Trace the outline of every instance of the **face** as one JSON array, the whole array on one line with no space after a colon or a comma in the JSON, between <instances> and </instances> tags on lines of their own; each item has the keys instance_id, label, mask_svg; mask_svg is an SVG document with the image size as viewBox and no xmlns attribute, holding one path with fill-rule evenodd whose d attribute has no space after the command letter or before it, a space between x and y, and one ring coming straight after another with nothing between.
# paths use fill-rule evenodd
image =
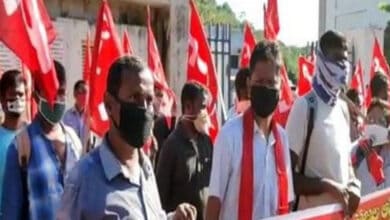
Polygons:
<instances>
[{"instance_id":1,"label":"face","mask_svg":"<svg viewBox=\"0 0 390 220\"><path fill-rule=\"evenodd\" d=\"M20 83L15 87L9 88L6 92L4 97L1 100L2 108L6 116L13 116L17 117L21 115L21 113L16 113L12 110L10 108L9 104L18 102L23 103L24 103L25 106L26 99L25 94L26 90L25 85L24 83Z\"/></svg>"},{"instance_id":2,"label":"face","mask_svg":"<svg viewBox=\"0 0 390 220\"><path fill-rule=\"evenodd\" d=\"M88 94L88 89L86 85L84 84L80 86L74 91L74 96L76 103L77 106L81 108L84 108L86 106Z\"/></svg>"},{"instance_id":3,"label":"face","mask_svg":"<svg viewBox=\"0 0 390 220\"><path fill-rule=\"evenodd\" d=\"M346 40L343 40L342 45L342 46L338 48L334 48L329 50L328 51L327 57L331 60L332 60L336 62L345 61L348 59L348 49Z\"/></svg>"},{"instance_id":4,"label":"face","mask_svg":"<svg viewBox=\"0 0 390 220\"><path fill-rule=\"evenodd\" d=\"M377 106L371 109L367 116L368 122L370 124L376 124L381 125L385 127L389 126L388 125L386 118L385 113L382 108L381 108Z\"/></svg>"},{"instance_id":5,"label":"face","mask_svg":"<svg viewBox=\"0 0 390 220\"><path fill-rule=\"evenodd\" d=\"M126 73L122 74L121 85L117 97L121 102L126 103L131 103L135 104L139 107L142 107L153 112L154 85L153 80L152 73L146 69L138 74ZM117 100L110 94L106 94L105 102L107 107L107 110L111 117L115 122L113 122L119 124L120 120L121 103Z\"/></svg>"},{"instance_id":6,"label":"face","mask_svg":"<svg viewBox=\"0 0 390 220\"><path fill-rule=\"evenodd\" d=\"M199 96L194 100L191 102L187 102L185 105L185 107L184 114L187 115L195 117L203 110L207 108L207 105L208 99L206 94Z\"/></svg>"},{"instance_id":7,"label":"face","mask_svg":"<svg viewBox=\"0 0 390 220\"><path fill-rule=\"evenodd\" d=\"M256 63L254 70L248 80L249 93L250 95L250 88L253 86L263 86L280 90L281 83L281 79L279 73L279 69L276 65L275 63L266 61L260 61Z\"/></svg>"},{"instance_id":8,"label":"face","mask_svg":"<svg viewBox=\"0 0 390 220\"><path fill-rule=\"evenodd\" d=\"M40 118L45 120L48 124L53 125L54 125L60 122L65 112L66 104L65 105L66 97L66 85L64 82L59 88L57 91L57 95L53 106L51 106L45 98L43 92L36 90L35 97L35 99L38 105L38 111L41 117Z\"/></svg>"},{"instance_id":9,"label":"face","mask_svg":"<svg viewBox=\"0 0 390 220\"><path fill-rule=\"evenodd\" d=\"M153 107L154 107L155 114L159 114L160 112L161 105L162 103L163 95L162 91L156 88L155 89L155 98L153 103Z\"/></svg>"}]
</instances>

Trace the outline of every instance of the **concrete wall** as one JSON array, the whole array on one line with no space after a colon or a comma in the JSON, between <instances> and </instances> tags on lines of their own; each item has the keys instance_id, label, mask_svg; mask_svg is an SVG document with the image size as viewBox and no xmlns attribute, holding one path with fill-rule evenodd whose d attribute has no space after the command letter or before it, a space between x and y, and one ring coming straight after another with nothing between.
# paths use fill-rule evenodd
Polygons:
<instances>
[{"instance_id":1,"label":"concrete wall","mask_svg":"<svg viewBox=\"0 0 390 220\"><path fill-rule=\"evenodd\" d=\"M351 47L354 45L356 61L360 59L364 68L367 80L369 72L372 53L372 48L374 41L374 37L376 36L383 46L384 31L387 23L390 19L390 15L378 9L379 2L385 2L390 3L390 0L320 0L319 9L319 34L321 35L327 30L331 29L343 32L347 37Z\"/></svg>"}]
</instances>

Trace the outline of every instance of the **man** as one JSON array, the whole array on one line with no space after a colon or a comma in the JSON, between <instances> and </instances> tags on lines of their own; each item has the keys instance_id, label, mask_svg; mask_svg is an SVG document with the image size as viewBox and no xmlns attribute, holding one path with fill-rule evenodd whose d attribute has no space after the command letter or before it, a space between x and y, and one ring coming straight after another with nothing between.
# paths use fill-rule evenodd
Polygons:
<instances>
[{"instance_id":1,"label":"man","mask_svg":"<svg viewBox=\"0 0 390 220\"><path fill-rule=\"evenodd\" d=\"M160 110L163 106L164 102L163 98L164 94L158 86L155 86L155 99L154 104L155 118L155 122L153 130L154 137L156 138L157 144L157 151L155 163L157 164L161 151L162 148L165 141L172 132L174 130L176 122L176 117L174 114L172 117L168 117L163 114Z\"/></svg>"},{"instance_id":2,"label":"man","mask_svg":"<svg viewBox=\"0 0 390 220\"><path fill-rule=\"evenodd\" d=\"M101 144L79 162L70 174L66 184L61 208L56 219L67 220L124 219L135 220L152 219L166 219L167 217L161 206L152 166L148 158L140 149L151 136L153 123L153 109L152 104L154 96L153 78L151 72L139 58L133 57L123 57L116 60L110 67L107 82L107 89L104 99L105 105L110 122L110 128ZM175 213L171 214L175 219L194 219L196 215L196 209L187 203L178 206Z\"/></svg>"},{"instance_id":3,"label":"man","mask_svg":"<svg viewBox=\"0 0 390 220\"><path fill-rule=\"evenodd\" d=\"M361 128L362 122L359 121L359 115L358 111L360 111L360 107L362 106L361 100L360 100L358 91L355 89L349 89L346 94L347 98L352 102L348 104L348 108L350 116L350 134L351 142L353 142L357 140L361 135Z\"/></svg>"},{"instance_id":4,"label":"man","mask_svg":"<svg viewBox=\"0 0 390 220\"><path fill-rule=\"evenodd\" d=\"M363 138L361 138L357 147L352 152L352 159L357 178L361 181L361 193L363 196L386 188L389 186L390 180L388 176L390 176L389 171L390 159L388 139L388 122L386 121L387 107L377 99L376 101L372 102L368 110L367 115L368 120ZM366 141L371 138L370 142Z\"/></svg>"},{"instance_id":5,"label":"man","mask_svg":"<svg viewBox=\"0 0 390 220\"><path fill-rule=\"evenodd\" d=\"M7 152L8 148L15 136L18 130L20 130L25 124L23 117L23 113L25 112L26 104L26 84L20 71L16 70L11 70L5 72L2 76L0 83L0 101L3 110L4 108L5 117L4 121L0 127L0 195L2 195L3 180L5 168L5 164ZM0 202L1 205L1 199Z\"/></svg>"},{"instance_id":6,"label":"man","mask_svg":"<svg viewBox=\"0 0 390 220\"><path fill-rule=\"evenodd\" d=\"M209 136L207 135L208 131L207 93L203 86L197 83L186 83L182 89L181 98L183 116L176 127L163 146L157 168L156 176L163 208L167 211L173 211L178 204L185 202L192 204L197 208L198 220L204 219L211 168L212 150L212 142Z\"/></svg>"},{"instance_id":7,"label":"man","mask_svg":"<svg viewBox=\"0 0 390 220\"><path fill-rule=\"evenodd\" d=\"M86 84L84 80L80 80L75 83L73 91L74 98L75 100L75 104L72 108L68 109L64 116L63 122L70 127L73 128L76 133L80 139L85 149L89 137L89 133L87 129L85 114L88 94L88 89Z\"/></svg>"},{"instance_id":8,"label":"man","mask_svg":"<svg viewBox=\"0 0 390 220\"><path fill-rule=\"evenodd\" d=\"M263 41L256 45L250 59L250 76L248 80L251 106L241 115L227 122L220 132L214 148L211 177L209 191L209 198L207 208L207 219L215 220L220 219L260 219L288 213L289 209L289 203L294 200L293 186L290 163L289 148L286 134L283 129L273 121L273 114L277 106L280 97L281 81L280 69L282 64L280 49L276 42Z\"/></svg>"},{"instance_id":9,"label":"man","mask_svg":"<svg viewBox=\"0 0 390 220\"><path fill-rule=\"evenodd\" d=\"M227 120L229 120L240 114L246 110L249 106L250 103L247 85L247 81L250 75L250 70L247 68L243 68L238 71L238 72L235 79L235 87L237 99L237 101L233 107L228 111Z\"/></svg>"},{"instance_id":10,"label":"man","mask_svg":"<svg viewBox=\"0 0 390 220\"><path fill-rule=\"evenodd\" d=\"M55 103L52 107L44 97L40 85L36 85L34 97L38 105L38 114L30 125L20 132L13 143L9 147L7 154L3 186L2 205L2 219L12 220L29 219L34 220L49 219L55 219L55 215L59 206L61 197L63 192L64 179L70 170L80 157L82 148L79 139L72 129L60 123L62 119L65 109L66 85L66 76L64 67L59 63L55 61L54 63L59 86Z\"/></svg>"},{"instance_id":11,"label":"man","mask_svg":"<svg viewBox=\"0 0 390 220\"><path fill-rule=\"evenodd\" d=\"M316 72L313 82L313 88L312 92L296 100L290 113L286 128L291 149L292 166L297 171L294 176L295 193L299 196L299 209L303 209L337 202L342 204L346 215L351 217L358 207L360 197L360 184L354 175L350 159L351 146L349 116L347 104L338 96L347 83L347 79L350 73L350 68L347 58L347 46L345 37L336 32L328 31L321 37L317 53Z\"/></svg>"},{"instance_id":12,"label":"man","mask_svg":"<svg viewBox=\"0 0 390 220\"><path fill-rule=\"evenodd\" d=\"M388 82L387 78L383 73L379 72L377 72L371 80L370 84L370 88L371 94L373 99L381 99L387 101L388 101Z\"/></svg>"}]
</instances>

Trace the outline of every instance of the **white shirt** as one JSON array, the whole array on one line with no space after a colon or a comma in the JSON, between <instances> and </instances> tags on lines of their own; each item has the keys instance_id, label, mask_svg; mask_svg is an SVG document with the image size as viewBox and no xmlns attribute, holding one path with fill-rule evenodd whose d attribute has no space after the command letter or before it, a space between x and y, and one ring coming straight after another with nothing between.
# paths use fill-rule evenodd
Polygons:
<instances>
[{"instance_id":1,"label":"white shirt","mask_svg":"<svg viewBox=\"0 0 390 220\"><path fill-rule=\"evenodd\" d=\"M349 183L350 155L351 142L350 137L349 115L346 103L338 98L334 107L327 105L317 96L317 107L313 130L310 140L306 163L305 176L310 177L315 177L328 178L346 186ZM302 158L308 123L308 116L309 114L307 102L304 97L299 97L295 102L290 113L286 128L287 133L291 150L295 152L299 157L298 165L300 169L302 162ZM315 195L317 196L300 197L299 209L303 209L338 202L328 194Z\"/></svg>"},{"instance_id":2,"label":"white shirt","mask_svg":"<svg viewBox=\"0 0 390 220\"><path fill-rule=\"evenodd\" d=\"M238 219L239 195L241 172L242 149L243 147L242 139L243 133L243 117L241 115L227 122L221 130L215 144L213 156L211 176L209 190L209 195L219 198L221 202L220 219ZM253 220L277 215L278 199L278 182L275 169L274 146L275 141L272 133L269 137L269 142L267 143L266 139L255 123L253 140L254 152L254 193ZM284 156L288 180L289 201L293 201L294 197L293 184L289 151L287 137L284 130L278 126L283 147L284 147Z\"/></svg>"}]
</instances>

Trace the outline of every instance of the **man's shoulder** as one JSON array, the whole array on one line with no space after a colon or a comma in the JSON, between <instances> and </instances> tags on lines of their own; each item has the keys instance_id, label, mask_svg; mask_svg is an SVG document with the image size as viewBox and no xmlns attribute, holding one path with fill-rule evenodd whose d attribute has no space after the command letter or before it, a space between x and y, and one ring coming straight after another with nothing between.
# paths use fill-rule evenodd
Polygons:
<instances>
[{"instance_id":1,"label":"man's shoulder","mask_svg":"<svg viewBox=\"0 0 390 220\"><path fill-rule=\"evenodd\" d=\"M230 138L237 138L237 136L242 134L243 126L243 116L242 114L236 117L235 117L228 121L224 124L219 132L218 138L225 138L223 139Z\"/></svg>"},{"instance_id":2,"label":"man's shoulder","mask_svg":"<svg viewBox=\"0 0 390 220\"><path fill-rule=\"evenodd\" d=\"M100 162L99 151L99 147L97 147L89 153L83 157L75 164L70 173L69 177L70 181L74 183L79 183L83 181L81 180L98 174L100 170L101 165Z\"/></svg>"}]
</instances>

